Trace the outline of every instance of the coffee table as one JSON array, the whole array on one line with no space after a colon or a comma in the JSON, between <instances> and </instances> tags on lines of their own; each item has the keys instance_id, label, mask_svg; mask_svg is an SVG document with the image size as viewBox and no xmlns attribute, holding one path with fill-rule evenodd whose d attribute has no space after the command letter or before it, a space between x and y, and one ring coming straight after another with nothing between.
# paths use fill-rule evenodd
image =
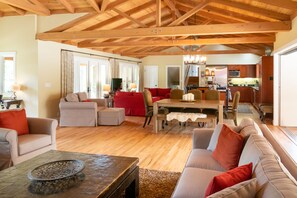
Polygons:
<instances>
[{"instance_id":1,"label":"coffee table","mask_svg":"<svg viewBox=\"0 0 297 198\"><path fill-rule=\"evenodd\" d=\"M139 193L139 175L138 158L90 154L78 153L52 150L21 163L13 167L0 171L0 198L9 197L77 197L83 197L87 198L102 197L122 197L124 195L129 198L138 197ZM63 190L54 194L47 195L37 194L30 190L33 182L30 181L27 176L28 171L38 166L48 162L60 160L64 160L67 159L77 159L81 160L85 163L85 167L83 171L84 179L75 186Z\"/></svg>"}]
</instances>

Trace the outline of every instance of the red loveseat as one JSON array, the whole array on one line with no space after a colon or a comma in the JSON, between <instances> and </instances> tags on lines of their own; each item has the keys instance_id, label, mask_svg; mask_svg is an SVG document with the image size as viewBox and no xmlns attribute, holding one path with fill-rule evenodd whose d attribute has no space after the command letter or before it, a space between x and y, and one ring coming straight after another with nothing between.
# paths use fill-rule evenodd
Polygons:
<instances>
[{"instance_id":1,"label":"red loveseat","mask_svg":"<svg viewBox=\"0 0 297 198\"><path fill-rule=\"evenodd\" d=\"M145 88L147 89L151 92L153 99L154 102L162 99L169 98L170 98L170 94L171 88Z\"/></svg>"},{"instance_id":2,"label":"red loveseat","mask_svg":"<svg viewBox=\"0 0 297 198\"><path fill-rule=\"evenodd\" d=\"M128 116L145 116L145 108L143 94L142 92L116 92L114 96L114 107L123 108L125 108L125 115Z\"/></svg>"}]
</instances>

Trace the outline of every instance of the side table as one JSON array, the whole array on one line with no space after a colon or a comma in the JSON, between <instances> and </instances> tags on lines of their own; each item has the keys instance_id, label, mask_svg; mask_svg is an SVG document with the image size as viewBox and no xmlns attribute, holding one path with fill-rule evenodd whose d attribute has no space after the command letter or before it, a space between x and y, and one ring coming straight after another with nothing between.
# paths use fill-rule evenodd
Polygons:
<instances>
[{"instance_id":1,"label":"side table","mask_svg":"<svg viewBox=\"0 0 297 198\"><path fill-rule=\"evenodd\" d=\"M11 105L16 105L17 108L20 108L20 106L23 100L19 99L21 100L2 100L2 105L1 103L2 109L7 108L5 109L9 109Z\"/></svg>"}]
</instances>

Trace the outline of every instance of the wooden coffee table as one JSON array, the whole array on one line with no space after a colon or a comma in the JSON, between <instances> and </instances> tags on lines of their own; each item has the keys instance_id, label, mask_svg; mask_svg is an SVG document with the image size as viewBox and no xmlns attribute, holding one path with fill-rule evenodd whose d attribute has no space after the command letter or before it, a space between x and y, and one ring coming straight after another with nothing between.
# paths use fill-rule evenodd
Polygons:
<instances>
[{"instance_id":1,"label":"wooden coffee table","mask_svg":"<svg viewBox=\"0 0 297 198\"><path fill-rule=\"evenodd\" d=\"M9 197L84 197L88 198L101 197L122 197L124 193L125 197L138 197L139 193L139 175L138 158L102 155L57 151L52 150L10 168L0 171L0 198ZM27 174L31 169L48 162L60 160L64 160L66 159L77 159L82 160L85 164L84 170L82 171L83 179L74 186L62 190L53 194L43 195L45 194L38 194L32 191L32 185L35 184L28 179Z\"/></svg>"}]
</instances>

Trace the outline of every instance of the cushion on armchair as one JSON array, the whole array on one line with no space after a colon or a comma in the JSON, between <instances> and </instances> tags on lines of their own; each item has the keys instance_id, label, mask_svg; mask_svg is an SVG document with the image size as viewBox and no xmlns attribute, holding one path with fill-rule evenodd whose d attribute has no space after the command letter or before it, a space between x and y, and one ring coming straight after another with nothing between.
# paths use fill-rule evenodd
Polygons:
<instances>
[{"instance_id":1,"label":"cushion on armchair","mask_svg":"<svg viewBox=\"0 0 297 198\"><path fill-rule=\"evenodd\" d=\"M85 92L78 92L77 94L80 102L86 101L88 98L87 93Z\"/></svg>"},{"instance_id":2,"label":"cushion on armchair","mask_svg":"<svg viewBox=\"0 0 297 198\"><path fill-rule=\"evenodd\" d=\"M27 134L29 133L29 129L27 120L26 115L25 109L20 109L22 110L12 110L0 112L0 128L5 128L12 129L17 131L18 135L22 135Z\"/></svg>"},{"instance_id":3,"label":"cushion on armchair","mask_svg":"<svg viewBox=\"0 0 297 198\"><path fill-rule=\"evenodd\" d=\"M73 93L68 93L70 94L67 94L65 98L67 102L79 102L79 99L77 94Z\"/></svg>"}]
</instances>

